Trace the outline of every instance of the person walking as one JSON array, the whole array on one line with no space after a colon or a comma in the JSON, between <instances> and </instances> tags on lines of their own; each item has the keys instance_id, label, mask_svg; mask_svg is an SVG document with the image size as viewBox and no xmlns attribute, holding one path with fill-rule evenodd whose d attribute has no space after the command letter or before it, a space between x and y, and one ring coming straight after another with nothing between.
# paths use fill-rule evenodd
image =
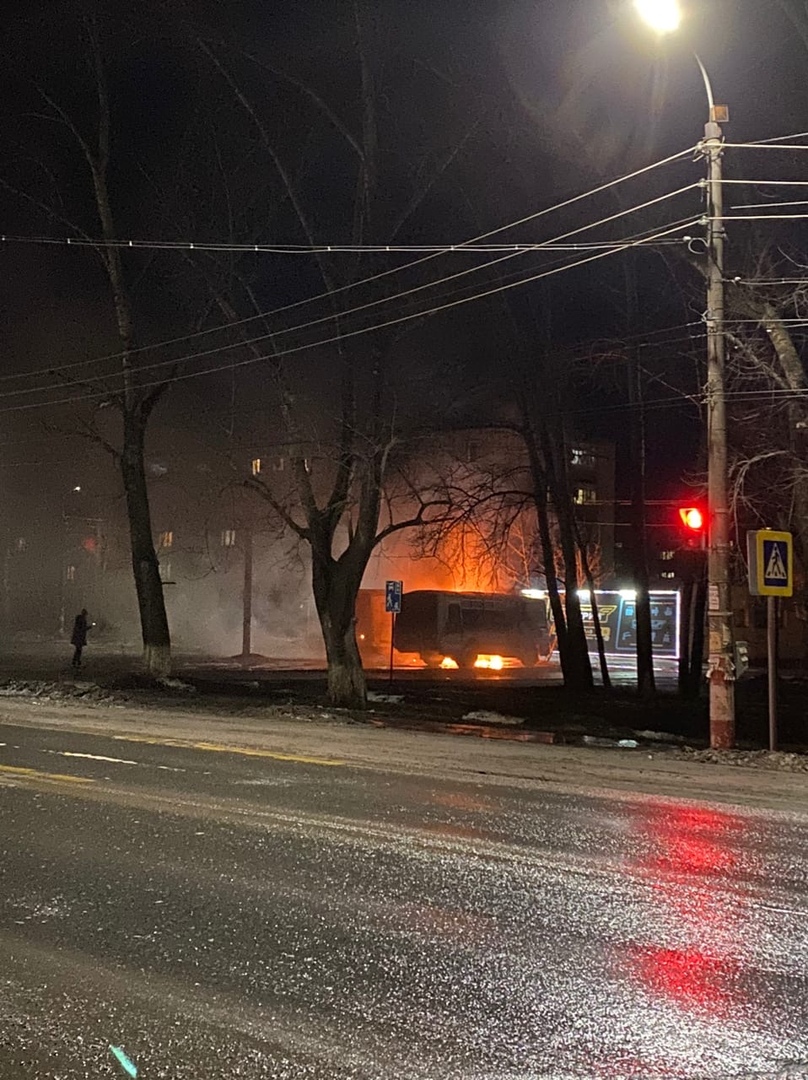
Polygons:
<instances>
[{"instance_id":1,"label":"person walking","mask_svg":"<svg viewBox=\"0 0 808 1080\"><path fill-rule=\"evenodd\" d=\"M87 642L87 634L89 626L86 609L82 609L80 613L75 617L71 639L71 643L74 647L74 653L72 661L72 668L77 671L81 668L81 661L82 651Z\"/></svg>"}]
</instances>

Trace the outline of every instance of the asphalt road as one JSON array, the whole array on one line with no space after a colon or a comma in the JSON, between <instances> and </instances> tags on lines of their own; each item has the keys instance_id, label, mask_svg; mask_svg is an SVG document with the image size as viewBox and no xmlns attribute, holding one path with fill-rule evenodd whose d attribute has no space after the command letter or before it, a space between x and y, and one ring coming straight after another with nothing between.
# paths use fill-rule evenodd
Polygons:
<instances>
[{"instance_id":1,"label":"asphalt road","mask_svg":"<svg viewBox=\"0 0 808 1080\"><path fill-rule=\"evenodd\" d=\"M646 798L587 797L411 776L307 759L208 750L0 725L0 1079L120 1077L161 1078L434 1078L438 1080L526 1080L530 1078L808 1078L808 819Z\"/></svg>"}]
</instances>

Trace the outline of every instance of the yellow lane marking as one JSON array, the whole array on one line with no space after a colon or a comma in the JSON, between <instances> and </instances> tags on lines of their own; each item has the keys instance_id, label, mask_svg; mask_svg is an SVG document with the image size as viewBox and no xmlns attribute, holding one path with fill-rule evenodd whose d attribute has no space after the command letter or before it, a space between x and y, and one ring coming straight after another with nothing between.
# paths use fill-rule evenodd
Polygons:
<instances>
[{"instance_id":1,"label":"yellow lane marking","mask_svg":"<svg viewBox=\"0 0 808 1080\"><path fill-rule=\"evenodd\" d=\"M82 777L71 775L46 772L30 768L0 765L0 773L9 774L13 776L60 782L67 782L79 784L93 784L95 781L91 778Z\"/></svg>"},{"instance_id":2,"label":"yellow lane marking","mask_svg":"<svg viewBox=\"0 0 808 1080\"><path fill-rule=\"evenodd\" d=\"M160 739L148 736L128 735L113 735L115 740L178 748L230 754L321 766L344 766L347 762L337 759L327 759L303 755L289 754L268 750L242 747L206 742L195 742L172 739Z\"/></svg>"}]
</instances>

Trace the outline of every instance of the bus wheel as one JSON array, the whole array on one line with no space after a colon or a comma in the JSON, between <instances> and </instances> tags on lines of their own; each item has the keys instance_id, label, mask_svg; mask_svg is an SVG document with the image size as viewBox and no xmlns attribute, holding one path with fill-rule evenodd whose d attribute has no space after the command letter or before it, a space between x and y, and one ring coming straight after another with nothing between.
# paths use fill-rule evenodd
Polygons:
<instances>
[{"instance_id":1,"label":"bus wheel","mask_svg":"<svg viewBox=\"0 0 808 1080\"><path fill-rule=\"evenodd\" d=\"M427 667L433 669L440 668L444 657L438 653L426 653L428 654L421 653L420 657Z\"/></svg>"}]
</instances>

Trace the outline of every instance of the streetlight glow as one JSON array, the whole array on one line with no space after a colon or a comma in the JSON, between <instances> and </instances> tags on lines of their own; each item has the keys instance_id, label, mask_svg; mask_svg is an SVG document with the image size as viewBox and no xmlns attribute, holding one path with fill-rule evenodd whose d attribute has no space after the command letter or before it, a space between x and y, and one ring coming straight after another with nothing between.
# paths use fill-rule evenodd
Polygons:
<instances>
[{"instance_id":1,"label":"streetlight glow","mask_svg":"<svg viewBox=\"0 0 808 1080\"><path fill-rule=\"evenodd\" d=\"M680 26L682 19L682 15L678 0L634 0L635 7L639 15L652 29L661 34L674 33Z\"/></svg>"}]
</instances>

